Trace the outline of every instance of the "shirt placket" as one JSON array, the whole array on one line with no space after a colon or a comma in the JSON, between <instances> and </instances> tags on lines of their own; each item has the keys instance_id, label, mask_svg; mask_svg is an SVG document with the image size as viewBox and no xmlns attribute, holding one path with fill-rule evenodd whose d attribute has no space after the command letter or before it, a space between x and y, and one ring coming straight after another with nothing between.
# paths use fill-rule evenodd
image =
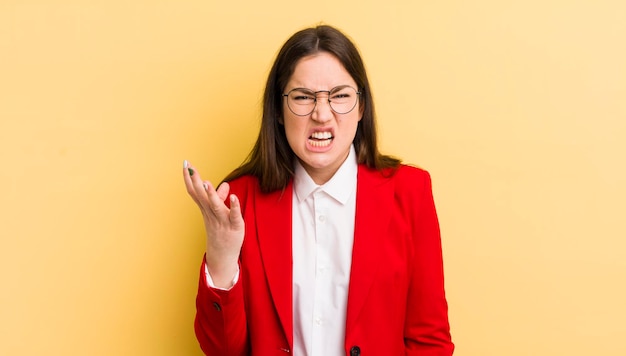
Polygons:
<instances>
[{"instance_id":1,"label":"shirt placket","mask_svg":"<svg viewBox=\"0 0 626 356\"><path fill-rule=\"evenodd\" d=\"M329 209L328 199L323 191L318 190L314 193L315 233L316 248L315 273L315 285L313 315L312 343L313 355L323 355L326 343L325 334L329 317L326 304L328 302L330 278L328 268L330 264L328 251L329 245L328 215Z\"/></svg>"}]
</instances>

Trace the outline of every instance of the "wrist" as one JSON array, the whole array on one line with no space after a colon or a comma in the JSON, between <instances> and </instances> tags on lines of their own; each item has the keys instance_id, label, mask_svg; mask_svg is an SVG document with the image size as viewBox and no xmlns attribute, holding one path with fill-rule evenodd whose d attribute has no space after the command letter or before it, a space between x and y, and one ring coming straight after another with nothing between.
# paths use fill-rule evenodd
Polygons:
<instances>
[{"instance_id":1,"label":"wrist","mask_svg":"<svg viewBox=\"0 0 626 356\"><path fill-rule=\"evenodd\" d=\"M225 263L213 263L207 258L205 258L206 271L207 271L215 287L224 289L228 289L233 286L235 277L239 271L239 267L237 262Z\"/></svg>"}]
</instances>

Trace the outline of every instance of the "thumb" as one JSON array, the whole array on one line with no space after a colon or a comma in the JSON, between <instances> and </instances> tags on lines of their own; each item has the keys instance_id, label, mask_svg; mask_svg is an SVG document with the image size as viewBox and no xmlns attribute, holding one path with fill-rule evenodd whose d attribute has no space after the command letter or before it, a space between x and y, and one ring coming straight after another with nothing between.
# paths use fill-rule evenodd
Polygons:
<instances>
[{"instance_id":1,"label":"thumb","mask_svg":"<svg viewBox=\"0 0 626 356\"><path fill-rule=\"evenodd\" d=\"M230 208L229 217L230 221L234 228L243 228L244 222L241 211L241 206L239 200L235 194L230 194Z\"/></svg>"},{"instance_id":2,"label":"thumb","mask_svg":"<svg viewBox=\"0 0 626 356\"><path fill-rule=\"evenodd\" d=\"M227 197L230 190L230 187L228 183L226 182L222 182L218 187L216 191L219 198L223 201L225 201Z\"/></svg>"}]
</instances>

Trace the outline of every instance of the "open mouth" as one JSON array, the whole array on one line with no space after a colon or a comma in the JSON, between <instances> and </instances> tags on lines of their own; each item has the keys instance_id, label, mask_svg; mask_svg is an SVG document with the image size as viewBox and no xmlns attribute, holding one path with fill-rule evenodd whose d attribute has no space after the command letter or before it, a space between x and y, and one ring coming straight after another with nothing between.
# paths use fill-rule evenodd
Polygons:
<instances>
[{"instance_id":1,"label":"open mouth","mask_svg":"<svg viewBox=\"0 0 626 356\"><path fill-rule=\"evenodd\" d=\"M330 145L334 137L332 136L331 132L326 131L324 132L314 132L308 139L309 144L315 147L324 147Z\"/></svg>"}]
</instances>

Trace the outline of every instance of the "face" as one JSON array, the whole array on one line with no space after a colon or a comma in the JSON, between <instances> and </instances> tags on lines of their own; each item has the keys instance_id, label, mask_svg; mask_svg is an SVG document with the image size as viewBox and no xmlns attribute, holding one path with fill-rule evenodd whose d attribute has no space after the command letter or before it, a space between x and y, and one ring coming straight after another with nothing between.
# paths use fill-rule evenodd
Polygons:
<instances>
[{"instance_id":1,"label":"face","mask_svg":"<svg viewBox=\"0 0 626 356\"><path fill-rule=\"evenodd\" d=\"M348 156L351 145L355 136L358 124L362 117L361 106L358 100L353 110L345 114L340 114L332 110L329 104L327 92L319 92L314 110L306 116L298 116L291 111L287 103L288 99L284 96L283 103L283 112L284 116L281 121L284 126L288 143L301 163L308 173L317 184L324 184L331 178ZM343 86L349 86L358 90L356 83L337 58L325 51L300 59L284 91L285 94L295 88L305 88L313 92L326 91Z\"/></svg>"}]
</instances>

